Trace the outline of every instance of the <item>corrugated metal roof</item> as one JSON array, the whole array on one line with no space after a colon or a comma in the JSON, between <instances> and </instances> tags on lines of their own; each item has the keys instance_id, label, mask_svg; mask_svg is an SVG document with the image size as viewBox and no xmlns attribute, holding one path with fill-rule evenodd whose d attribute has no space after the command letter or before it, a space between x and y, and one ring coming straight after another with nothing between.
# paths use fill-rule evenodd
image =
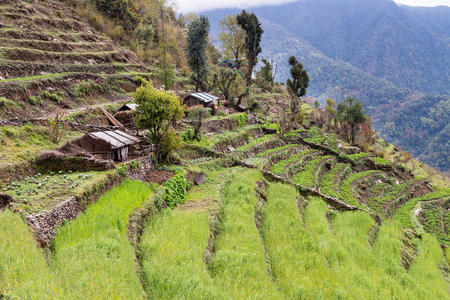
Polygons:
<instances>
[{"instance_id":1,"label":"corrugated metal roof","mask_svg":"<svg viewBox=\"0 0 450 300\"><path fill-rule=\"evenodd\" d=\"M216 101L220 98L207 93L202 92L200 93L193 93L187 96L191 96L203 102L208 103L212 101L216 102Z\"/></svg>"},{"instance_id":2,"label":"corrugated metal roof","mask_svg":"<svg viewBox=\"0 0 450 300\"><path fill-rule=\"evenodd\" d=\"M124 110L128 109L129 110L136 111L136 110L138 106L138 104L132 103L127 103L129 104L125 104L118 110Z\"/></svg>"},{"instance_id":3,"label":"corrugated metal roof","mask_svg":"<svg viewBox=\"0 0 450 300\"><path fill-rule=\"evenodd\" d=\"M96 132L88 133L89 136L100 139L107 142L111 144L113 148L120 148L129 145L139 143L140 141L139 139L119 130L114 130L116 131L112 131Z\"/></svg>"}]
</instances>

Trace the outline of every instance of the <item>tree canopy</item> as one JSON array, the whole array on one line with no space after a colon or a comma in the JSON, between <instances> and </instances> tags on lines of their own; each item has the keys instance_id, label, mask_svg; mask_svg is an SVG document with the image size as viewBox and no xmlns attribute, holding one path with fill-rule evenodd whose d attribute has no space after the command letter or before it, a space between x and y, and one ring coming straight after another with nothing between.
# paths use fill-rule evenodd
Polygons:
<instances>
[{"instance_id":1,"label":"tree canopy","mask_svg":"<svg viewBox=\"0 0 450 300\"><path fill-rule=\"evenodd\" d=\"M254 13L247 13L244 9L236 18L238 23L246 33L245 41L245 45L247 53L248 64L247 81L247 86L251 86L251 82L253 69L257 62L257 57L262 50L260 44L262 33L264 32L259 21L257 17Z\"/></svg>"},{"instance_id":2,"label":"tree canopy","mask_svg":"<svg viewBox=\"0 0 450 300\"><path fill-rule=\"evenodd\" d=\"M236 69L240 69L242 57L245 55L245 43L246 33L241 26L237 22L236 16L228 15L218 23L223 31L219 35L219 39L222 45L222 54L225 59L233 59L235 62Z\"/></svg>"},{"instance_id":3,"label":"tree canopy","mask_svg":"<svg viewBox=\"0 0 450 300\"><path fill-rule=\"evenodd\" d=\"M208 18L205 16L200 16L199 18L195 19L189 24L187 40L188 44L187 49L188 62L191 69L193 73L191 77L195 85L196 92L203 85L207 77L208 70L207 67L207 61L206 50L208 42L208 35L210 26Z\"/></svg>"},{"instance_id":4,"label":"tree canopy","mask_svg":"<svg viewBox=\"0 0 450 300\"><path fill-rule=\"evenodd\" d=\"M298 61L294 56L291 56L288 62L291 67L290 72L292 79L287 79L287 86L289 93L294 96L299 97L306 95L306 89L308 88L310 80L306 70L303 69L302 63Z\"/></svg>"},{"instance_id":5,"label":"tree canopy","mask_svg":"<svg viewBox=\"0 0 450 300\"><path fill-rule=\"evenodd\" d=\"M367 120L367 116L363 109L364 107L362 103L359 100L349 97L337 105L337 117L340 122L349 124L351 131L351 142L354 142L355 135L358 125L363 123Z\"/></svg>"},{"instance_id":6,"label":"tree canopy","mask_svg":"<svg viewBox=\"0 0 450 300\"><path fill-rule=\"evenodd\" d=\"M274 85L274 79L276 71L276 67L274 71L273 64L273 62L269 61L268 60L263 58L262 61L264 65L261 68L257 73L256 78L257 76L256 81L257 85L267 91L271 91L273 89Z\"/></svg>"},{"instance_id":7,"label":"tree canopy","mask_svg":"<svg viewBox=\"0 0 450 300\"><path fill-rule=\"evenodd\" d=\"M159 163L161 148L165 138L168 136L170 128L173 124L183 116L183 111L180 99L175 94L165 91L157 91L150 83L146 83L136 90L135 100L138 105L135 116L135 121L138 128L149 130L149 137L151 141L155 146L156 162Z\"/></svg>"}]
</instances>

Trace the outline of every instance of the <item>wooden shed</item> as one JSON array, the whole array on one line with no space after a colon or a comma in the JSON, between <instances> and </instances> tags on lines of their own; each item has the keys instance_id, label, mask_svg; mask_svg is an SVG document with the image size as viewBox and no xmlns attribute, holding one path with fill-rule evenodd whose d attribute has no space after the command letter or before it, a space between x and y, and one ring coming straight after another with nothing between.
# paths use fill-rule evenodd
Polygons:
<instances>
[{"instance_id":1,"label":"wooden shed","mask_svg":"<svg viewBox=\"0 0 450 300\"><path fill-rule=\"evenodd\" d=\"M118 161L124 161L128 159L131 145L132 146L139 143L139 139L124 132L119 130L113 131L92 132L87 134L75 141L73 143L92 154L93 155L100 156L102 159Z\"/></svg>"},{"instance_id":2,"label":"wooden shed","mask_svg":"<svg viewBox=\"0 0 450 300\"><path fill-rule=\"evenodd\" d=\"M124 127L130 130L137 130L137 129L134 122L134 113L136 110L138 106L138 104L132 103L127 103L129 104L124 104L117 112L114 116L114 118L120 122Z\"/></svg>"},{"instance_id":3,"label":"wooden shed","mask_svg":"<svg viewBox=\"0 0 450 300\"><path fill-rule=\"evenodd\" d=\"M201 92L197 93L193 93L188 95L184 98L184 104L188 107L196 106L201 105L207 108L211 108L214 115L215 111L215 108L217 104L219 97L207 93Z\"/></svg>"}]
</instances>

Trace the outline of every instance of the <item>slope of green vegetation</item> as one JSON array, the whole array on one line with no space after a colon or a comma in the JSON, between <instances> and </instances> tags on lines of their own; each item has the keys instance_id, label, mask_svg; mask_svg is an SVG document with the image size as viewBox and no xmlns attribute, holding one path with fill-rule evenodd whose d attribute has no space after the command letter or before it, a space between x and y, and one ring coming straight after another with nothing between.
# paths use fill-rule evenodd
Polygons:
<instances>
[{"instance_id":1,"label":"slope of green vegetation","mask_svg":"<svg viewBox=\"0 0 450 300\"><path fill-rule=\"evenodd\" d=\"M104 298L124 298L139 299L144 297L144 292L140 284L136 271L134 249L129 243L127 229L128 218L132 211L140 205L152 193L149 185L141 182L126 180L119 186L106 193L84 213L60 228L54 240L54 257L51 265L58 278L65 279L60 284L65 294L73 298L95 298L100 296Z\"/></svg>"},{"instance_id":2,"label":"slope of green vegetation","mask_svg":"<svg viewBox=\"0 0 450 300\"><path fill-rule=\"evenodd\" d=\"M368 242L368 232L375 221L367 214L357 212L337 213L330 224L326 217L327 209L325 203L315 198L308 198L308 205L304 211L299 212L296 203L296 191L291 187L280 184L269 185L267 193L268 201L264 209L264 224L263 229L266 245L271 261L275 281L288 298L313 298L318 296L330 299L374 299L394 297L398 299L411 299L418 295L422 298L444 299L448 296L446 292L446 284L440 274L439 265L444 257L438 250L438 244L429 235L419 244L419 253L408 273L401 264L401 252L400 227L392 222L382 226L372 248ZM427 268L427 275L417 272L420 268Z\"/></svg>"},{"instance_id":3,"label":"slope of green vegetation","mask_svg":"<svg viewBox=\"0 0 450 300\"><path fill-rule=\"evenodd\" d=\"M263 246L256 226L254 222L256 197L254 192L255 182L262 178L260 172L253 170L243 170L238 174L234 175L230 182L223 191L222 208L219 215L221 219L218 236L215 245L215 254L209 265L212 277L223 289L231 294L233 298L246 299L252 298L256 299L279 298L279 295L268 273L268 266L265 260Z\"/></svg>"},{"instance_id":4,"label":"slope of green vegetation","mask_svg":"<svg viewBox=\"0 0 450 300\"><path fill-rule=\"evenodd\" d=\"M40 153L42 151L56 148L61 145L70 140L76 139L82 135L80 132L71 131L67 131L62 140L58 143L53 143L50 139L47 128L31 124L27 124L23 126L8 126L0 127L0 140L2 141L2 145L0 148L0 168L12 164L27 162L36 158Z\"/></svg>"},{"instance_id":5,"label":"slope of green vegetation","mask_svg":"<svg viewBox=\"0 0 450 300\"><path fill-rule=\"evenodd\" d=\"M56 279L55 274L48 267L43 251L37 248L36 242L33 237L28 227L18 214L14 214L9 211L0 211L0 281L0 293L2 296L21 299L40 299L63 298L63 292L61 287Z\"/></svg>"},{"instance_id":6,"label":"slope of green vegetation","mask_svg":"<svg viewBox=\"0 0 450 300\"><path fill-rule=\"evenodd\" d=\"M209 226L208 213L204 211L182 211L176 210L171 212L167 212L156 218L150 220L143 235L139 253L143 264L142 270L145 289L149 298L154 299L208 299L219 298L220 293L213 283L203 259L203 255L208 242L209 232Z\"/></svg>"}]
</instances>

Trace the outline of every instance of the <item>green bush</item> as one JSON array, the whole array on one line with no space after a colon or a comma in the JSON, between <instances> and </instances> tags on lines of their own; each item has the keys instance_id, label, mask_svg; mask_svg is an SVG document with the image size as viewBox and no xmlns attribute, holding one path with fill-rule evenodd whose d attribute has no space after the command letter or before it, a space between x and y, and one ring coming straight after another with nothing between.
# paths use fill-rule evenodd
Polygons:
<instances>
[{"instance_id":1,"label":"green bush","mask_svg":"<svg viewBox=\"0 0 450 300\"><path fill-rule=\"evenodd\" d=\"M183 141L187 142L192 140L193 138L194 132L192 128L190 128L186 130L181 134L181 136L183 140Z\"/></svg>"},{"instance_id":2,"label":"green bush","mask_svg":"<svg viewBox=\"0 0 450 300\"><path fill-rule=\"evenodd\" d=\"M134 76L134 81L137 86L140 86L145 85L149 82L147 80L140 76L136 76L135 78Z\"/></svg>"},{"instance_id":3,"label":"green bush","mask_svg":"<svg viewBox=\"0 0 450 300\"><path fill-rule=\"evenodd\" d=\"M173 177L166 181L164 185L165 191L165 201L168 207L172 208L184 202L189 186L188 182L183 171L178 171Z\"/></svg>"},{"instance_id":4,"label":"green bush","mask_svg":"<svg viewBox=\"0 0 450 300\"><path fill-rule=\"evenodd\" d=\"M92 95L98 92L102 92L104 88L100 85L92 81L80 81L75 88L74 93L74 95L78 98L83 97L88 95Z\"/></svg>"},{"instance_id":5,"label":"green bush","mask_svg":"<svg viewBox=\"0 0 450 300\"><path fill-rule=\"evenodd\" d=\"M157 69L156 76L157 80L161 82L164 86L165 89L168 90L172 89L175 83L175 70L173 66L166 66L165 68L163 67Z\"/></svg>"},{"instance_id":6,"label":"green bush","mask_svg":"<svg viewBox=\"0 0 450 300\"><path fill-rule=\"evenodd\" d=\"M57 93L55 92L51 92L47 90L46 90L42 92L40 96L41 99L47 99L51 101L56 103L60 103L62 101L62 97Z\"/></svg>"},{"instance_id":7,"label":"green bush","mask_svg":"<svg viewBox=\"0 0 450 300\"><path fill-rule=\"evenodd\" d=\"M14 105L14 102L13 101L8 99L4 97L0 97L0 108L5 107L10 105Z\"/></svg>"},{"instance_id":8,"label":"green bush","mask_svg":"<svg viewBox=\"0 0 450 300\"><path fill-rule=\"evenodd\" d=\"M29 104L34 105L40 104L41 102L40 98L37 96L29 96L28 100Z\"/></svg>"},{"instance_id":9,"label":"green bush","mask_svg":"<svg viewBox=\"0 0 450 300\"><path fill-rule=\"evenodd\" d=\"M236 119L237 123L237 124L239 128L245 126L247 122L248 118L248 114L246 113L242 113L238 115Z\"/></svg>"}]
</instances>

